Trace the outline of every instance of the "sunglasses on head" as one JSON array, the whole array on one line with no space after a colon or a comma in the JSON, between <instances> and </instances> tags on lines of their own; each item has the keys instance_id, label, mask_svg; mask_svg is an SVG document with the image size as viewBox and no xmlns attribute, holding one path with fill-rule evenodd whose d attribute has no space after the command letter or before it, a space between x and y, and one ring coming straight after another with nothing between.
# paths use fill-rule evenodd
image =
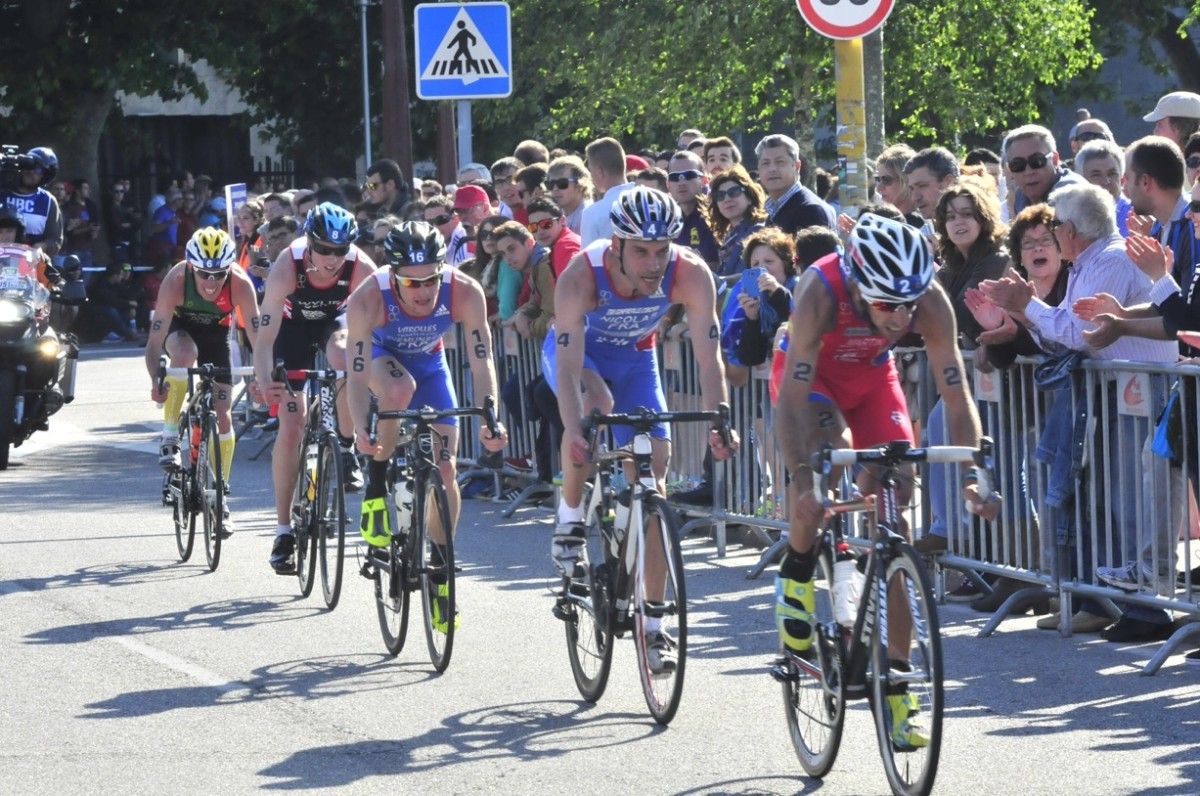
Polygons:
<instances>
[{"instance_id":1,"label":"sunglasses on head","mask_svg":"<svg viewBox=\"0 0 1200 796\"><path fill-rule=\"evenodd\" d=\"M1200 154L1199 154L1189 156L1186 160L1186 164L1187 168L1192 169L1200 169Z\"/></svg>"},{"instance_id":2,"label":"sunglasses on head","mask_svg":"<svg viewBox=\"0 0 1200 796\"><path fill-rule=\"evenodd\" d=\"M1009 160L1009 168L1012 173L1020 173L1025 171L1027 167L1035 169L1040 169L1046 166L1050 161L1049 154L1036 153L1028 158L1016 157Z\"/></svg>"},{"instance_id":3,"label":"sunglasses on head","mask_svg":"<svg viewBox=\"0 0 1200 796\"><path fill-rule=\"evenodd\" d=\"M433 285L442 280L442 269L438 268L433 274L425 277L408 277L397 274L396 279L398 286L404 288L418 288Z\"/></svg>"},{"instance_id":4,"label":"sunglasses on head","mask_svg":"<svg viewBox=\"0 0 1200 796\"><path fill-rule=\"evenodd\" d=\"M448 213L439 215L427 220L427 222L435 226L441 226L451 221L454 217L453 215Z\"/></svg>"},{"instance_id":5,"label":"sunglasses on head","mask_svg":"<svg viewBox=\"0 0 1200 796\"><path fill-rule=\"evenodd\" d=\"M558 218L551 217L537 221L530 221L527 227L531 233L535 233L539 231L550 231L558 220Z\"/></svg>"},{"instance_id":6,"label":"sunglasses on head","mask_svg":"<svg viewBox=\"0 0 1200 796\"><path fill-rule=\"evenodd\" d=\"M206 281L218 281L224 279L228 274L228 269L210 270L195 268L194 270L198 277Z\"/></svg>"},{"instance_id":7,"label":"sunglasses on head","mask_svg":"<svg viewBox=\"0 0 1200 796\"><path fill-rule=\"evenodd\" d=\"M880 312L888 314L894 313L902 309L912 312L915 308L917 304L917 300L903 302L873 301L868 302L869 306Z\"/></svg>"},{"instance_id":8,"label":"sunglasses on head","mask_svg":"<svg viewBox=\"0 0 1200 796\"><path fill-rule=\"evenodd\" d=\"M1195 214L1200 215L1200 200L1193 200L1189 202L1188 208L1188 212Z\"/></svg>"},{"instance_id":9,"label":"sunglasses on head","mask_svg":"<svg viewBox=\"0 0 1200 796\"><path fill-rule=\"evenodd\" d=\"M551 189L565 190L569 188L571 184L577 183L580 179L576 177L568 177L566 178L552 179L547 181L546 184Z\"/></svg>"},{"instance_id":10,"label":"sunglasses on head","mask_svg":"<svg viewBox=\"0 0 1200 796\"><path fill-rule=\"evenodd\" d=\"M746 190L741 184L734 184L727 188L713 191L712 196L718 202L728 199L736 198L746 194Z\"/></svg>"},{"instance_id":11,"label":"sunglasses on head","mask_svg":"<svg viewBox=\"0 0 1200 796\"><path fill-rule=\"evenodd\" d=\"M349 245L335 246L316 241L310 241L310 248L314 254L325 256L338 256L345 257L349 252Z\"/></svg>"},{"instance_id":12,"label":"sunglasses on head","mask_svg":"<svg viewBox=\"0 0 1200 796\"><path fill-rule=\"evenodd\" d=\"M671 182L679 182L688 181L700 178L702 174L699 170L690 169L682 171L668 174L668 180Z\"/></svg>"}]
</instances>

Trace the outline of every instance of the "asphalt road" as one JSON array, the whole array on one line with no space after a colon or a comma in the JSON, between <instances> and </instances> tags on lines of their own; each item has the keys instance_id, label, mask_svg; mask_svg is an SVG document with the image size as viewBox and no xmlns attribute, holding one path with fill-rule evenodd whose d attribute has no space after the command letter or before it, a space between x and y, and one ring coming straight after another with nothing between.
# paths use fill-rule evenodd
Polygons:
<instances>
[{"instance_id":1,"label":"asphalt road","mask_svg":"<svg viewBox=\"0 0 1200 796\"><path fill-rule=\"evenodd\" d=\"M159 421L137 351L107 347L87 350L80 365L78 400L52 419L52 428L15 451L11 469L0 474L0 667L4 680L0 726L0 793L246 792L253 790L440 793L887 793L866 707L854 705L837 765L823 782L805 779L788 741L779 688L766 672L774 644L770 580L744 579L758 552L733 545L722 560L709 540L693 536L686 544L692 642L682 707L669 729L657 728L645 710L628 640L619 644L608 691L596 706L580 700L570 674L561 625L550 614L549 511L529 510L506 522L492 503L466 500L458 537L462 623L449 672L433 675L418 627L398 659L384 654L369 583L358 577L352 551L341 606L327 613L318 595L299 600L295 579L275 576L266 565L273 529L268 458L250 462L256 443L238 447L232 508L239 525L216 573L208 573L200 549L188 564L177 561L169 513L162 505L154 439ZM936 792L976 794L1200 794L1200 672L1175 655L1154 678L1139 675L1155 646L1108 644L1090 635L1067 640L1033 627L1034 617L1013 618L988 640L974 637L985 618L954 604L942 609L947 686L946 732Z\"/></svg>"}]
</instances>

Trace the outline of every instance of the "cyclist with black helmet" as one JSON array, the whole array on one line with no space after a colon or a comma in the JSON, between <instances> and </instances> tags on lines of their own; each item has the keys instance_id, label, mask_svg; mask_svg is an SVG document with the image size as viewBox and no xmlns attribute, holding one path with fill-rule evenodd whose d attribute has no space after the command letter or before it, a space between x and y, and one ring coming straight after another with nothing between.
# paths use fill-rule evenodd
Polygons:
<instances>
[{"instance_id":1,"label":"cyclist with black helmet","mask_svg":"<svg viewBox=\"0 0 1200 796\"><path fill-rule=\"evenodd\" d=\"M555 322L543 345L543 371L557 397L564 430L562 444L563 484L551 554L561 574L583 565L585 531L582 498L589 448L581 429L581 420L595 408L605 412L630 412L642 407L657 411L667 411L655 349L655 330L671 304L681 304L685 310L697 361L707 363L700 373L703 407L712 411L728 399L724 370L718 348L719 336L713 276L704 261L690 249L673 244L684 224L680 207L668 194L644 186L622 192L610 211L612 238L594 242L573 258L559 278L555 291ZM654 669L663 671L673 666L673 641L660 632L653 618L646 623ZM670 449L668 428L659 424L652 432L652 466L662 494ZM729 458L737 444L736 435L726 448L715 429L708 437L715 459ZM663 584L665 561L648 560L649 584ZM633 429L613 427L614 442L621 447L632 441Z\"/></svg>"},{"instance_id":2,"label":"cyclist with black helmet","mask_svg":"<svg viewBox=\"0 0 1200 796\"><path fill-rule=\"evenodd\" d=\"M53 150L47 147L35 147L22 156L22 165L17 185L5 191L0 198L0 204L5 204L22 216L25 228L25 242L52 256L58 253L63 241L63 219L56 197L45 188L55 180L58 169L58 160Z\"/></svg>"},{"instance_id":3,"label":"cyclist with black helmet","mask_svg":"<svg viewBox=\"0 0 1200 796\"><path fill-rule=\"evenodd\" d=\"M254 351L255 377L264 400L280 405L278 430L272 463L277 519L276 537L269 561L276 573L289 574L293 571L295 538L291 526L291 504L299 463L299 448L308 409L301 395L288 396L286 384L274 380L274 360L281 359L288 370L314 368L314 351L322 348L331 369L346 371L346 332L344 326L344 309L351 292L375 273L375 263L353 243L359 232L353 215L336 204L325 202L308 211L303 235L281 252L268 275L260 314L259 339ZM361 489L361 475L352 450L352 428L344 391L339 387L337 401L338 427L348 490Z\"/></svg>"},{"instance_id":4,"label":"cyclist with black helmet","mask_svg":"<svg viewBox=\"0 0 1200 796\"><path fill-rule=\"evenodd\" d=\"M251 323L249 333L254 340L254 323L258 315L257 297L248 276L234 265L236 261L236 249L228 234L216 228L201 228L194 233L185 247L185 259L171 268L160 285L155 312L145 350L145 363L151 379L151 399L163 405L163 426L160 442L159 464L167 469L177 462L179 449L177 421L187 392L187 379L167 376L163 390L159 387L158 372L159 357L165 352L170 358L170 366L180 368L206 364L221 368L230 368L229 332L232 315L236 307ZM231 413L231 384L215 384L214 395L222 469L228 485L234 454L235 443ZM224 529L231 532L232 526L227 523Z\"/></svg>"},{"instance_id":5,"label":"cyclist with black helmet","mask_svg":"<svg viewBox=\"0 0 1200 796\"><path fill-rule=\"evenodd\" d=\"M918 230L898 220L864 212L851 231L847 249L822 257L804 272L796 289L785 368L779 392L777 429L791 475L791 506L789 546L777 576L775 614L782 644L801 655L811 647L815 605L812 580L815 567L814 540L825 515L820 496L813 493L811 455L826 446L844 448L843 434L849 428L854 448L872 447L898 440L914 443L913 429L890 348L911 331L924 337L929 366L945 404L953 444L978 447L981 425L966 382L965 369L958 348L954 313L944 289L934 280L933 250ZM924 746L928 741L904 694L892 695L893 740L899 748ZM888 622L894 669L904 667L912 620L901 600L890 601ZM912 495L912 470L908 467L898 489L901 505L907 505ZM878 488L869 468L858 475L858 486L866 495ZM974 481L965 486L965 499L978 511L984 506Z\"/></svg>"},{"instance_id":6,"label":"cyclist with black helmet","mask_svg":"<svg viewBox=\"0 0 1200 796\"><path fill-rule=\"evenodd\" d=\"M368 438L370 395L374 395L382 412L427 407L439 410L459 407L443 346L443 337L456 324L461 324L467 341L475 395L480 399L497 394L485 295L477 280L445 264L446 246L440 231L425 221L407 221L392 229L382 247L388 268L382 268L352 293L347 313L350 366L348 373L349 406L358 451L371 456L362 510L362 534L370 545L388 546L391 535L385 503L387 466L398 439L398 421L380 422L376 443ZM448 502L452 535L459 514L460 498L456 477L457 419L449 418L436 426L441 442L438 460ZM489 451L500 451L508 441L502 425L496 438L485 428L480 429L483 444ZM442 528L430 529L435 546L441 540Z\"/></svg>"}]
</instances>

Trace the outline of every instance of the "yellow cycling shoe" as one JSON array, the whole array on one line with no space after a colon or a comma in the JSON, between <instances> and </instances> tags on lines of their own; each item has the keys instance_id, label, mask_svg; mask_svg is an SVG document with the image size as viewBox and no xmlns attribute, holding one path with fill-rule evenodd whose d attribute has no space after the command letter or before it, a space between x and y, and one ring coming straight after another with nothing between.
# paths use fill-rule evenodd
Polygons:
<instances>
[{"instance_id":1,"label":"yellow cycling shoe","mask_svg":"<svg viewBox=\"0 0 1200 796\"><path fill-rule=\"evenodd\" d=\"M386 547L390 544L391 536L390 519L385 497L363 499L361 510L360 532L365 541L370 545L376 547Z\"/></svg>"},{"instance_id":2,"label":"yellow cycling shoe","mask_svg":"<svg viewBox=\"0 0 1200 796\"><path fill-rule=\"evenodd\" d=\"M929 739L925 729L921 726L918 715L919 701L913 693L889 695L886 698L891 718L891 741L895 750L901 752L915 751L928 745Z\"/></svg>"},{"instance_id":3,"label":"yellow cycling shoe","mask_svg":"<svg viewBox=\"0 0 1200 796\"><path fill-rule=\"evenodd\" d=\"M776 577L775 620L782 644L794 653L804 653L812 647L813 626L815 619L815 594L812 579L802 582L780 576Z\"/></svg>"},{"instance_id":4,"label":"yellow cycling shoe","mask_svg":"<svg viewBox=\"0 0 1200 796\"><path fill-rule=\"evenodd\" d=\"M448 623L445 618L448 612L449 594L448 583L435 584L436 591L430 605L430 610L433 626L436 631L444 634L448 632ZM459 629L461 622L461 618L456 609L454 619L454 626L455 630Z\"/></svg>"}]
</instances>

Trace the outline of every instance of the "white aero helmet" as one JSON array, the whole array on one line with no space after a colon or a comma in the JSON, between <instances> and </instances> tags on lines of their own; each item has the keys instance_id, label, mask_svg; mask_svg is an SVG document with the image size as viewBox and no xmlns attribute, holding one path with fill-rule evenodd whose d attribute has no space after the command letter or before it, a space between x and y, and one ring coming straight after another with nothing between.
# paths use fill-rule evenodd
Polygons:
<instances>
[{"instance_id":1,"label":"white aero helmet","mask_svg":"<svg viewBox=\"0 0 1200 796\"><path fill-rule=\"evenodd\" d=\"M622 192L611 208L610 216L613 232L618 238L645 241L673 241L682 231L684 223L680 207L670 195L654 189L641 186Z\"/></svg>"},{"instance_id":2,"label":"white aero helmet","mask_svg":"<svg viewBox=\"0 0 1200 796\"><path fill-rule=\"evenodd\" d=\"M847 253L851 274L865 300L893 303L903 303L915 300L929 288L934 274L934 260L932 247L919 230L903 222L868 213L861 215L850 234Z\"/></svg>"}]
</instances>

